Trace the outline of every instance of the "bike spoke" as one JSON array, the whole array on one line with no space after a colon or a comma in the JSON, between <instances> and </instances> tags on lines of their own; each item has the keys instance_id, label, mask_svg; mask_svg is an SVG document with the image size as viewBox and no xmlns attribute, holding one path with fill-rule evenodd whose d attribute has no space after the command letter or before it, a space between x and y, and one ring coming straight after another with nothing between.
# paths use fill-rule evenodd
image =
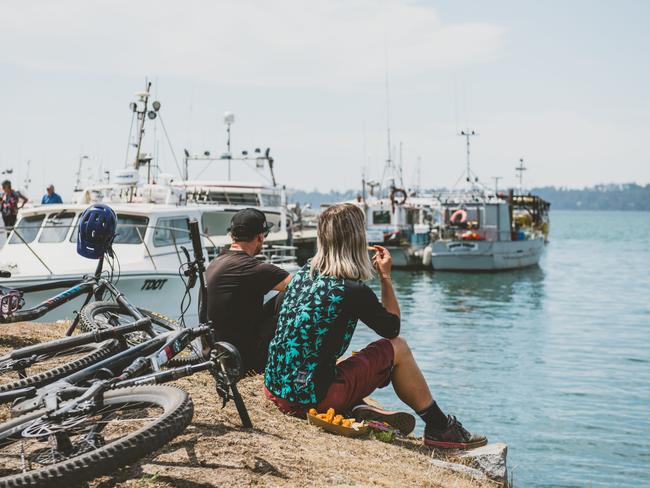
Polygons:
<instances>
[{"instance_id":1,"label":"bike spoke","mask_svg":"<svg viewBox=\"0 0 650 488\"><path fill-rule=\"evenodd\" d=\"M116 405L106 405L89 413L57 421L44 416L25 423L19 435L13 442L0 450L0 477L41 468L72 458L100 447L134 432L158 419L162 412L160 407L139 403L130 402Z\"/></svg>"}]
</instances>

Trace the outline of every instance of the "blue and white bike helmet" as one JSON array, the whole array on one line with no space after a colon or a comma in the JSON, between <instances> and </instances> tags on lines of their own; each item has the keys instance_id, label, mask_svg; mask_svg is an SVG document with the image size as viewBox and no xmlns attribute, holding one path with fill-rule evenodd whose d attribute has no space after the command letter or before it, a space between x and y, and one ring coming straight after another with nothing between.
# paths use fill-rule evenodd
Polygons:
<instances>
[{"instance_id":1,"label":"blue and white bike helmet","mask_svg":"<svg viewBox=\"0 0 650 488\"><path fill-rule=\"evenodd\" d=\"M99 259L106 253L112 254L111 246L116 233L117 219L115 212L107 205L103 204L93 204L84 211L79 220L77 240L77 250L78 254L90 259Z\"/></svg>"}]
</instances>

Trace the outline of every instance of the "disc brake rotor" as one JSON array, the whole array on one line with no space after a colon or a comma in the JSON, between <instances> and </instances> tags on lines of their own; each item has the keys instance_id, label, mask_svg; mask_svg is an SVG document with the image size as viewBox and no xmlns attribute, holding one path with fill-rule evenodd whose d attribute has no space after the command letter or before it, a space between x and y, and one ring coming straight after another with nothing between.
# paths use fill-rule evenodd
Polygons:
<instances>
[{"instance_id":1,"label":"disc brake rotor","mask_svg":"<svg viewBox=\"0 0 650 488\"><path fill-rule=\"evenodd\" d=\"M26 427L21 433L22 437L29 438L41 438L50 436L60 432L67 432L84 423L88 418L87 416L71 417L61 421L54 421L52 420L39 418Z\"/></svg>"}]
</instances>

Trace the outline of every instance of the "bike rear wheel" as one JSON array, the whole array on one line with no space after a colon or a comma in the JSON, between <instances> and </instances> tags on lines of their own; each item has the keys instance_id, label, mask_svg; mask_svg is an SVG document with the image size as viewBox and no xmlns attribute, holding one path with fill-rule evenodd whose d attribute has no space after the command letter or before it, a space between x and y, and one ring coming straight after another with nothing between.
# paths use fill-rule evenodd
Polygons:
<instances>
[{"instance_id":1,"label":"bike rear wheel","mask_svg":"<svg viewBox=\"0 0 650 488\"><path fill-rule=\"evenodd\" d=\"M68 486L84 482L109 473L134 462L163 446L183 431L191 422L193 414L193 404L187 393L179 388L168 386L137 386L104 392L102 405L95 405L75 416L60 420L51 419L45 410L35 411L0 425L0 488L24 486Z\"/></svg>"},{"instance_id":2,"label":"bike rear wheel","mask_svg":"<svg viewBox=\"0 0 650 488\"><path fill-rule=\"evenodd\" d=\"M120 325L131 323L135 320L126 308L115 302L107 301L98 301L89 304L82 308L80 315L80 329L84 332L103 330ZM150 319L155 329L166 331L179 330L180 326L177 322L162 315L142 308L137 308L140 313ZM200 356L193 352L188 351L178 355L169 362L168 367L183 366L198 363L204 359ZM129 345L135 345L149 338L145 332L135 332L126 335L126 340Z\"/></svg>"},{"instance_id":3,"label":"bike rear wheel","mask_svg":"<svg viewBox=\"0 0 650 488\"><path fill-rule=\"evenodd\" d=\"M50 383L81 370L119 351L121 347L118 340L113 339L103 342L74 347L61 351L49 353L44 353L29 359L29 368L22 370L25 376L21 379L19 373L16 369L16 360L10 359L0 361L0 393L8 392L13 390L30 387L39 387Z\"/></svg>"}]
</instances>

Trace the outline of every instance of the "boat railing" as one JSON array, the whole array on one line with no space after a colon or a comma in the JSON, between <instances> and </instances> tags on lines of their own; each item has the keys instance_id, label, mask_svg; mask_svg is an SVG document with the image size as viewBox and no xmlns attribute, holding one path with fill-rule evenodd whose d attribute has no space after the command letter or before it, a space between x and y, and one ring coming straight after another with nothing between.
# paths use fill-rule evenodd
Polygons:
<instances>
[{"instance_id":1,"label":"boat railing","mask_svg":"<svg viewBox=\"0 0 650 488\"><path fill-rule=\"evenodd\" d=\"M290 264L297 263L297 259L295 253L298 248L296 246L284 245L277 245L273 244L263 248L261 252L256 257L272 264Z\"/></svg>"}]
</instances>

